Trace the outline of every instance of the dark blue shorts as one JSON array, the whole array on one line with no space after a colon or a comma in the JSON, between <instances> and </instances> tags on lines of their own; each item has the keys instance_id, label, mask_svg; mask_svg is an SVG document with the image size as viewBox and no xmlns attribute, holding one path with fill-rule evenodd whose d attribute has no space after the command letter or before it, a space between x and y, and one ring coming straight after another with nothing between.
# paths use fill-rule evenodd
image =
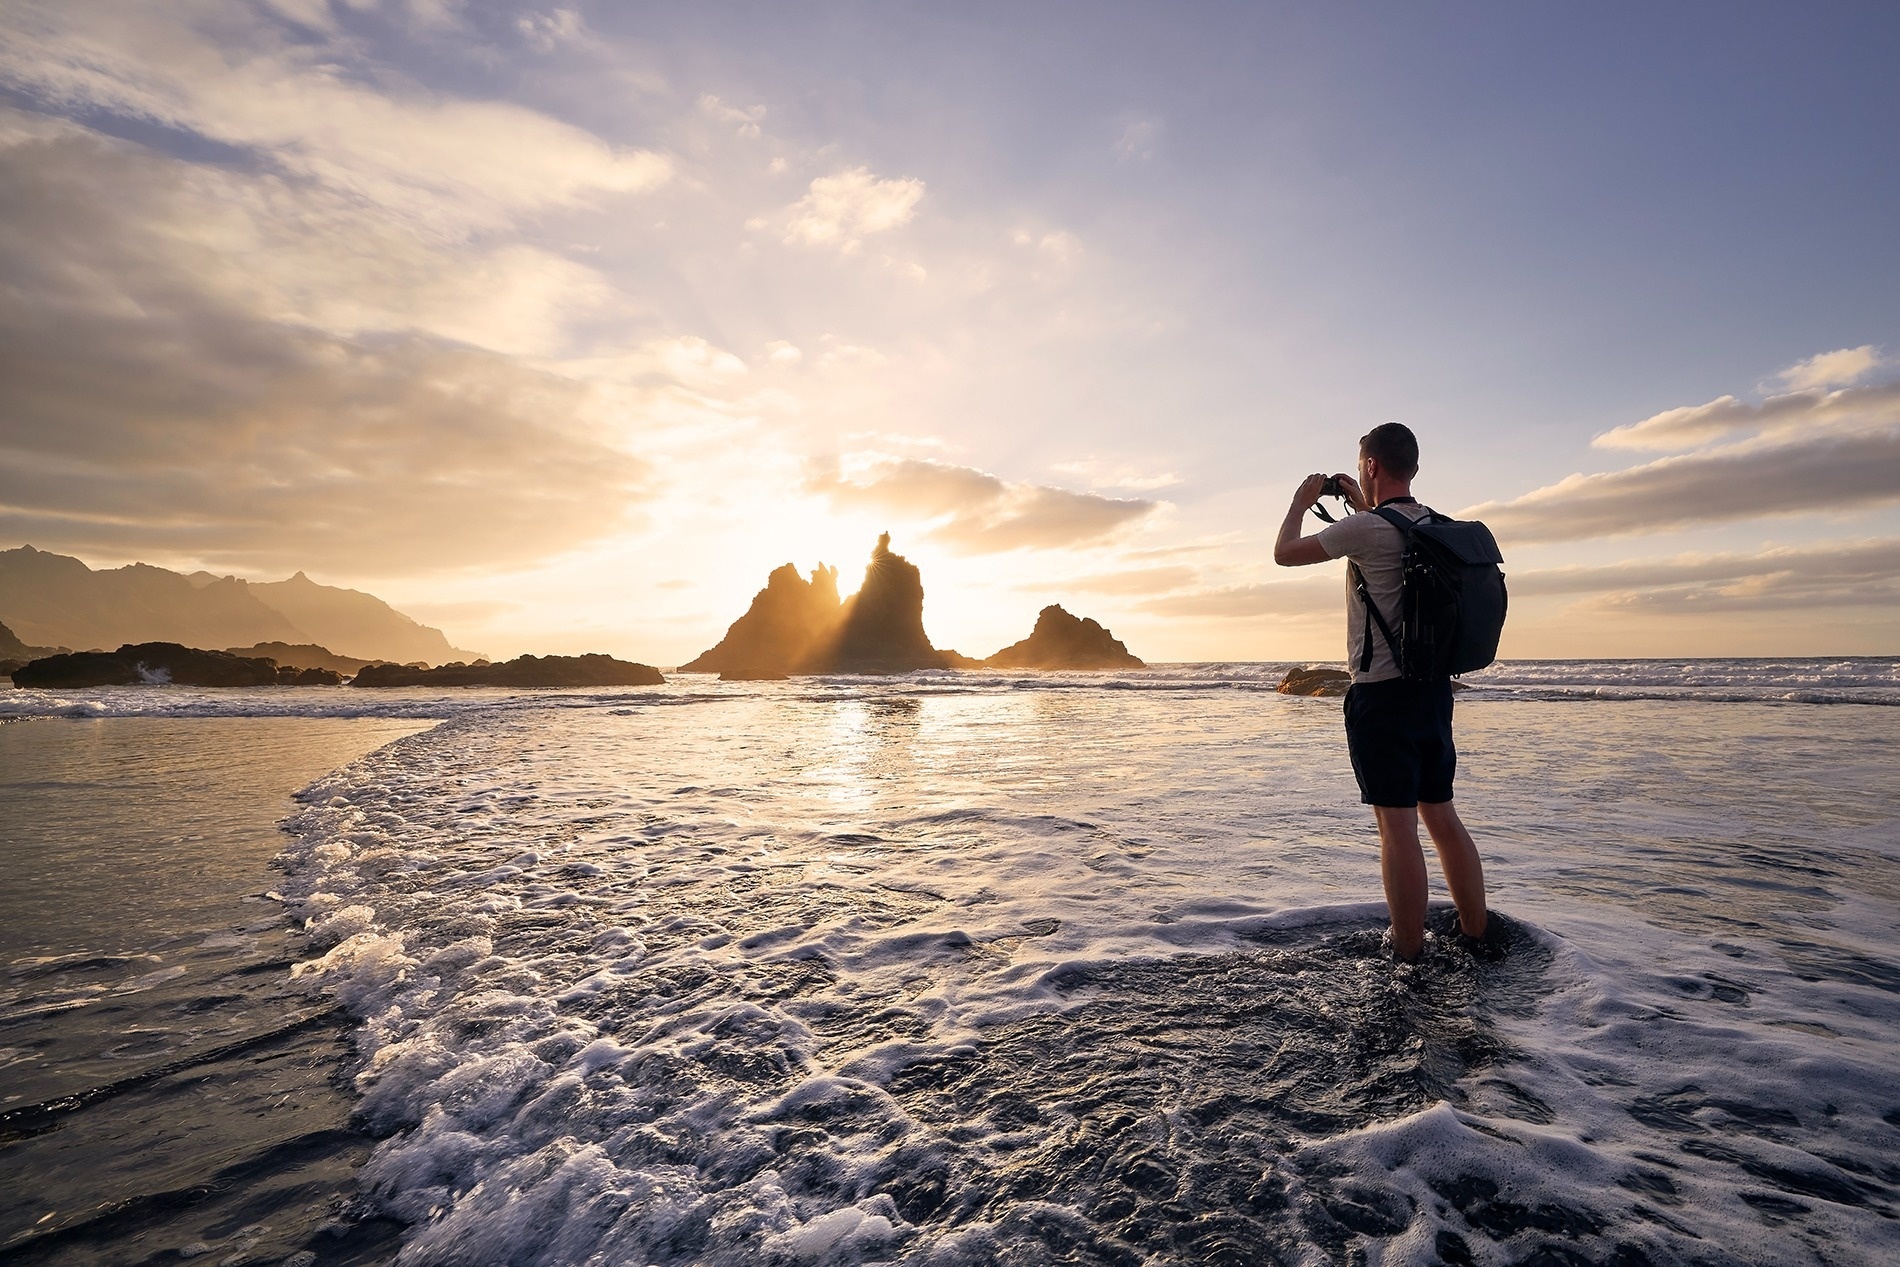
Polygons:
<instances>
[{"instance_id":1,"label":"dark blue shorts","mask_svg":"<svg viewBox=\"0 0 1900 1267\"><path fill-rule=\"evenodd\" d=\"M1452 688L1449 680L1423 683L1392 679L1351 685L1344 699L1344 717L1352 766L1365 804L1387 807L1411 807L1421 803L1450 802L1457 758L1452 733Z\"/></svg>"}]
</instances>

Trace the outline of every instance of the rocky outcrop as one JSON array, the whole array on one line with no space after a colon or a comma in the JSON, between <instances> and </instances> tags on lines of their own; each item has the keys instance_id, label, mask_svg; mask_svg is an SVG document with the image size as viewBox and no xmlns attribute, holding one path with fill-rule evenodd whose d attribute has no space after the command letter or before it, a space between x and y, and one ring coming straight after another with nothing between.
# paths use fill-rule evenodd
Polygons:
<instances>
[{"instance_id":1,"label":"rocky outcrop","mask_svg":"<svg viewBox=\"0 0 1900 1267\"><path fill-rule=\"evenodd\" d=\"M814 660L811 672L886 674L951 667L947 656L933 647L924 629L922 615L924 593L919 568L889 549L889 533L880 535L859 591L844 604L842 620L834 643Z\"/></svg>"},{"instance_id":2,"label":"rocky outcrop","mask_svg":"<svg viewBox=\"0 0 1900 1267\"><path fill-rule=\"evenodd\" d=\"M1323 666L1295 667L1287 672L1277 689L1281 693L1310 696L1338 697L1344 695L1351 682L1351 674L1345 671Z\"/></svg>"},{"instance_id":3,"label":"rocky outcrop","mask_svg":"<svg viewBox=\"0 0 1900 1267\"><path fill-rule=\"evenodd\" d=\"M279 666L268 658L244 657L225 652L192 648L173 643L154 642L121 646L117 651L68 653L37 659L11 673L16 687L79 689L111 686L166 685L213 687L247 687L277 685L337 685L341 676L329 670Z\"/></svg>"},{"instance_id":4,"label":"rocky outcrop","mask_svg":"<svg viewBox=\"0 0 1900 1267\"><path fill-rule=\"evenodd\" d=\"M972 665L966 657L933 648L923 627L922 610L924 593L918 568L890 550L888 533L880 536L859 591L848 600L839 601L836 569L820 565L806 581L791 563L774 570L744 616L732 624L722 642L680 668L684 671L718 672L722 678L744 680L819 673L888 674Z\"/></svg>"},{"instance_id":5,"label":"rocky outcrop","mask_svg":"<svg viewBox=\"0 0 1900 1267\"><path fill-rule=\"evenodd\" d=\"M1138 669L1146 667L1142 660L1129 653L1125 645L1094 619L1075 617L1059 605L1050 605L1042 610L1029 637L999 651L982 663L990 667L1015 669L1084 670Z\"/></svg>"},{"instance_id":6,"label":"rocky outcrop","mask_svg":"<svg viewBox=\"0 0 1900 1267\"><path fill-rule=\"evenodd\" d=\"M356 675L351 685L362 687L585 687L661 685L665 679L658 669L651 666L619 660L601 653L576 656L522 656L503 663L463 664L457 663L431 668L389 664L368 665Z\"/></svg>"},{"instance_id":7,"label":"rocky outcrop","mask_svg":"<svg viewBox=\"0 0 1900 1267\"><path fill-rule=\"evenodd\" d=\"M319 645L310 643L292 644L279 641L257 643L248 647L232 647L225 649L236 656L273 659L280 667L293 667L299 669L324 669L343 676L353 675L367 665L381 661L338 655Z\"/></svg>"},{"instance_id":8,"label":"rocky outcrop","mask_svg":"<svg viewBox=\"0 0 1900 1267\"><path fill-rule=\"evenodd\" d=\"M680 668L686 672L715 672L729 680L765 680L783 678L795 672L804 672L835 633L843 614L837 586L837 569L819 564L806 580L790 562L770 573L766 587L757 593L746 613L730 626L725 637L715 646Z\"/></svg>"}]
</instances>

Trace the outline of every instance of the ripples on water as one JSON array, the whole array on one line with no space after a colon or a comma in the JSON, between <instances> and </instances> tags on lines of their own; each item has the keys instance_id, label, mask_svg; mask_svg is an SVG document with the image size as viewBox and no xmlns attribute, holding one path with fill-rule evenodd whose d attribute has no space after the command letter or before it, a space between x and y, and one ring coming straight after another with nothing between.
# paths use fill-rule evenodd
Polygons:
<instances>
[{"instance_id":1,"label":"ripples on water","mask_svg":"<svg viewBox=\"0 0 1900 1267\"><path fill-rule=\"evenodd\" d=\"M1804 661L1736 682L1683 686L1656 669L1522 670L1461 700L1462 800L1512 932L1507 956L1479 963L1442 940L1422 968L1395 970L1381 950L1375 844L1344 763L1336 702L1273 696L1277 673L1195 668L1106 680L955 677L728 687L688 678L660 693L454 697L452 719L319 781L294 820L281 891L322 952L299 976L357 1015L359 1119L384 1138L363 1175L376 1207L409 1223L405 1263L910 1263L1876 1263L1899 1256L1900 1081L1890 1056L1900 1017L1897 741L1887 710L1679 699L1583 705L1566 696L1603 689L1784 699L1794 690L1893 693L1891 662L1872 661L1852 684L1789 681L1844 673Z\"/></svg>"}]
</instances>

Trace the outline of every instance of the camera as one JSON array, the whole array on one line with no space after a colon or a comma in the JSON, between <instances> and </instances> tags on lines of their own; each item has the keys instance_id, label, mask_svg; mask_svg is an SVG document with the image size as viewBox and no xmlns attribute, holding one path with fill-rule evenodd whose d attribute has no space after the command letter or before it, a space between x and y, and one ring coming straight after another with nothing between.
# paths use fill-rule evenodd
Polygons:
<instances>
[{"instance_id":1,"label":"camera","mask_svg":"<svg viewBox=\"0 0 1900 1267\"><path fill-rule=\"evenodd\" d=\"M1327 476L1319 492L1319 497L1347 498L1347 492L1336 476Z\"/></svg>"}]
</instances>

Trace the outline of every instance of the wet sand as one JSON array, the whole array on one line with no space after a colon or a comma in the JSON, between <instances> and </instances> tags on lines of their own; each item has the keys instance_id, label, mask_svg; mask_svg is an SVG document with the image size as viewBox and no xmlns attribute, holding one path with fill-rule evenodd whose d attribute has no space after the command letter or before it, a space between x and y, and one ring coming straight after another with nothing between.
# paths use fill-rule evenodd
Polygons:
<instances>
[{"instance_id":1,"label":"wet sand","mask_svg":"<svg viewBox=\"0 0 1900 1267\"><path fill-rule=\"evenodd\" d=\"M38 720L0 725L0 1255L10 1262L67 1264L173 1262L202 1255L215 1262L380 1263L395 1256L398 1228L384 1220L352 1218L353 1176L374 1141L351 1126L349 1019L328 1000L290 987L288 966L306 952L269 892L292 794L320 775L427 725L410 720L287 718Z\"/></svg>"}]
</instances>

